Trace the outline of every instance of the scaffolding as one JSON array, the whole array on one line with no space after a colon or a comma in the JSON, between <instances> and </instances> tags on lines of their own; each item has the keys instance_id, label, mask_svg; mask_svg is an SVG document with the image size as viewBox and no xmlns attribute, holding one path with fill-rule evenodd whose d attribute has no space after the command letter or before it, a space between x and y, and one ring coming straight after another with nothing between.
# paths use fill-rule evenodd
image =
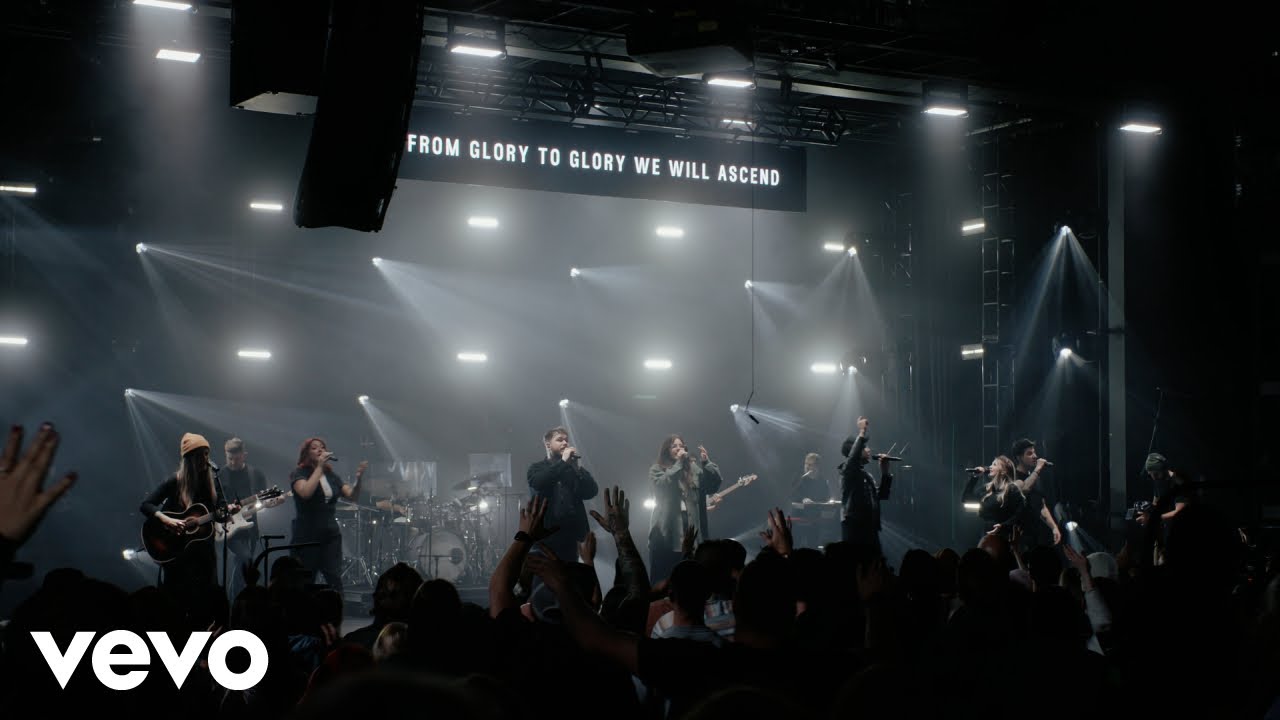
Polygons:
<instances>
[{"instance_id":1,"label":"scaffolding","mask_svg":"<svg viewBox=\"0 0 1280 720\"><path fill-rule=\"evenodd\" d=\"M984 226L981 239L982 295L981 333L983 346L981 380L982 455L984 462L1002 453L1007 445L1006 425L1012 417L1015 404L1015 267L1015 225L1014 176L1005 166L1007 159L1001 152L1002 141L997 133L990 141L977 146L979 170L982 174L981 203Z\"/></svg>"}]
</instances>

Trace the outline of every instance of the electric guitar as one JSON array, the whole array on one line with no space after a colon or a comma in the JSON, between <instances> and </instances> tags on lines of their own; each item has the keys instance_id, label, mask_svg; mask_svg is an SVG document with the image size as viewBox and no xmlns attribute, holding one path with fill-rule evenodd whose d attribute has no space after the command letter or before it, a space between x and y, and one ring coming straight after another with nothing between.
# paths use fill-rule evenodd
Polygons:
<instances>
[{"instance_id":1,"label":"electric guitar","mask_svg":"<svg viewBox=\"0 0 1280 720\"><path fill-rule=\"evenodd\" d=\"M171 529L155 516L147 518L141 530L142 542L150 557L156 562L162 564L167 563L181 556L191 544L209 540L224 541L254 524L246 516L251 517L256 511L257 503L284 496L277 486L241 500L242 508L227 519L226 528L222 527L222 520L201 503L195 503L182 512L162 512L165 516L186 522L186 528L180 531Z\"/></svg>"},{"instance_id":2,"label":"electric guitar","mask_svg":"<svg viewBox=\"0 0 1280 720\"><path fill-rule=\"evenodd\" d=\"M725 497L738 489L746 486L755 481L758 477L756 473L738 478L737 482L729 487L708 497L707 502L707 510L712 511L720 505Z\"/></svg>"}]
</instances>

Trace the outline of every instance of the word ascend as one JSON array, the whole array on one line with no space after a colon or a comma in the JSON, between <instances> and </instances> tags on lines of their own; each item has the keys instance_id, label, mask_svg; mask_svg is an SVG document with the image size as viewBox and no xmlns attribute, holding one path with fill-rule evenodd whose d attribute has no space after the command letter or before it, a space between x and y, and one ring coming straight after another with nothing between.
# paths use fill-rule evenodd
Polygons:
<instances>
[{"instance_id":1,"label":"word ascend","mask_svg":"<svg viewBox=\"0 0 1280 720\"><path fill-rule=\"evenodd\" d=\"M263 679L268 668L268 652L258 637L246 631L234 630L220 635L209 647L208 668L213 679L227 690L244 690L254 687ZM135 689L145 681L149 671L139 670L117 673L112 666L150 665L150 654L142 638L130 631L116 630L107 633L100 638L94 648L91 663L98 681L109 689L123 691ZM168 636L160 632L146 632L147 636L174 683L180 690L212 634L208 632L193 632L179 655ZM76 632L65 653L60 651L50 632L31 632L32 637L61 687L65 689L96 634L92 632ZM233 673L226 664L227 653L236 646L245 649L250 657L249 667L241 673ZM127 652L112 652L119 646L126 648Z\"/></svg>"}]
</instances>

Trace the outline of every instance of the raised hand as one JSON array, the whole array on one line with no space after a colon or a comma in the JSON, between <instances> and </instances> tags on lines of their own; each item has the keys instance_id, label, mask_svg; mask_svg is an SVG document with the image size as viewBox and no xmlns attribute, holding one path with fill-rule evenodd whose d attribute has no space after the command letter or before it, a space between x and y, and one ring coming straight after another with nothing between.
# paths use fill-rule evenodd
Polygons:
<instances>
[{"instance_id":1,"label":"raised hand","mask_svg":"<svg viewBox=\"0 0 1280 720\"><path fill-rule=\"evenodd\" d=\"M792 531L791 524L781 508L769 510L767 530L760 533L761 537L768 546L772 548L780 555L789 556L792 550Z\"/></svg>"},{"instance_id":2,"label":"raised hand","mask_svg":"<svg viewBox=\"0 0 1280 720\"><path fill-rule=\"evenodd\" d=\"M857 427L860 433L861 434L865 434L869 427L869 420L864 416L860 416L857 421Z\"/></svg>"},{"instance_id":3,"label":"raised hand","mask_svg":"<svg viewBox=\"0 0 1280 720\"><path fill-rule=\"evenodd\" d=\"M629 501L622 490L618 486L612 488L607 488L603 494L603 500L605 508L605 515L601 516L597 511L591 509L590 514L603 529L614 535L629 531Z\"/></svg>"},{"instance_id":4,"label":"raised hand","mask_svg":"<svg viewBox=\"0 0 1280 720\"><path fill-rule=\"evenodd\" d=\"M528 506L521 508L518 529L533 538L535 542L539 541L553 534L559 530L558 525L547 529L542 525L548 506L548 500L543 497L534 497Z\"/></svg>"},{"instance_id":5,"label":"raised hand","mask_svg":"<svg viewBox=\"0 0 1280 720\"><path fill-rule=\"evenodd\" d=\"M42 488L59 444L59 436L51 424L46 423L39 431L34 442L19 460L19 454L23 439L23 427L16 425L12 427L6 444L0 458L0 535L21 544L28 539L51 505L61 497L75 482L78 476L74 471L67 474L48 490Z\"/></svg>"},{"instance_id":6,"label":"raised hand","mask_svg":"<svg viewBox=\"0 0 1280 720\"><path fill-rule=\"evenodd\" d=\"M593 532L589 531L583 541L578 543L578 548L579 556L582 562L589 566L593 565L594 560L597 548L597 539Z\"/></svg>"},{"instance_id":7,"label":"raised hand","mask_svg":"<svg viewBox=\"0 0 1280 720\"><path fill-rule=\"evenodd\" d=\"M538 544L539 553L530 553L525 560L525 565L529 572L540 577L554 591L558 593L567 587L568 580L564 565L550 548L543 544Z\"/></svg>"},{"instance_id":8,"label":"raised hand","mask_svg":"<svg viewBox=\"0 0 1280 720\"><path fill-rule=\"evenodd\" d=\"M1044 469L1049 462L1044 458L1039 458L1034 468L1034 472L1039 472Z\"/></svg>"},{"instance_id":9,"label":"raised hand","mask_svg":"<svg viewBox=\"0 0 1280 720\"><path fill-rule=\"evenodd\" d=\"M709 462L709 456L707 451L704 446L699 445L698 449L700 456L700 461L705 464L705 463Z\"/></svg>"}]
</instances>

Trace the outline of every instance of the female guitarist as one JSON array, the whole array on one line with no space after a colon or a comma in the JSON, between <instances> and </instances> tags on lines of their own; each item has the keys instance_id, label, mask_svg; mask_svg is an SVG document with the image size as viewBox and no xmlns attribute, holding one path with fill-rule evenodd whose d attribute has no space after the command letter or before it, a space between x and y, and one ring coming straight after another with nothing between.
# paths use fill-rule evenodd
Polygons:
<instances>
[{"instance_id":1,"label":"female guitarist","mask_svg":"<svg viewBox=\"0 0 1280 720\"><path fill-rule=\"evenodd\" d=\"M140 509L144 516L158 520L173 536L175 542L194 537L207 537L204 531L212 531L212 525L199 522L201 514L212 514L219 506L221 498L217 491L210 461L210 445L202 435L188 433L183 435L180 444L181 462L175 473L166 479L143 500ZM221 594L218 588L215 542L207 539L196 542L187 542L183 553L162 566L161 586L187 614L192 623L207 622L211 618ZM227 507L228 512L235 513L240 509L234 504Z\"/></svg>"}]
</instances>

